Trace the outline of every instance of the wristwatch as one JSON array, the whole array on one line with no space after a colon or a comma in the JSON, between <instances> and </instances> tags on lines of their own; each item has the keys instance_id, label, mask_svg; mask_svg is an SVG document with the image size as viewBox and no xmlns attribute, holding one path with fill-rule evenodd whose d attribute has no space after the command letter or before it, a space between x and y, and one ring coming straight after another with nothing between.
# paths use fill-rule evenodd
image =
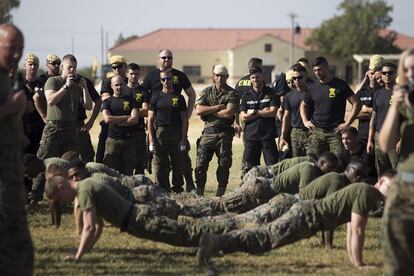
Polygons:
<instances>
[{"instance_id":1,"label":"wristwatch","mask_svg":"<svg viewBox=\"0 0 414 276\"><path fill-rule=\"evenodd\" d=\"M63 87L63 89L67 90L68 89L68 85L64 84Z\"/></svg>"}]
</instances>

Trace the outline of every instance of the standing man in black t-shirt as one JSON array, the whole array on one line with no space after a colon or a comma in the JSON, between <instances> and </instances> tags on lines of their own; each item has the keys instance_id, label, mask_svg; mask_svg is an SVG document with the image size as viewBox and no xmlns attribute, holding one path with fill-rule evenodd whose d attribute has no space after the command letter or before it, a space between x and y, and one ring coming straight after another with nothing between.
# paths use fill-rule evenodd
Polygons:
<instances>
[{"instance_id":1,"label":"standing man in black t-shirt","mask_svg":"<svg viewBox=\"0 0 414 276\"><path fill-rule=\"evenodd\" d=\"M35 95L43 88L42 84L39 81L37 76L39 65L39 59L34 53L29 53L26 57L24 67L25 65L25 88L26 96L27 100L26 111L23 117L23 122L24 132L29 141L27 148L25 149L25 153L29 153L36 154L38 149L42 134L44 126L45 126L44 120L38 111L35 107L34 100Z\"/></svg>"},{"instance_id":2,"label":"standing man in black t-shirt","mask_svg":"<svg viewBox=\"0 0 414 276\"><path fill-rule=\"evenodd\" d=\"M158 60L158 64L159 68L151 72L144 78L143 83L143 87L152 94L155 91L161 91L163 87L160 81L160 71L167 69L172 69L172 73L173 91L176 95L180 95L183 89L186 94L188 98L188 107L187 114L188 120L191 116L193 111L196 98L196 94L194 89L190 81L186 75L182 72L172 67L173 63L173 55L171 50L167 49L164 49L159 52ZM187 145L186 149L184 153L184 176L186 183L186 190L191 191L195 189L192 174L192 167L191 160L189 156L190 145L187 138ZM176 176L173 172L173 180Z\"/></svg>"},{"instance_id":3,"label":"standing man in black t-shirt","mask_svg":"<svg viewBox=\"0 0 414 276\"><path fill-rule=\"evenodd\" d=\"M150 100L150 96L148 92L141 86L139 82L140 72L140 68L138 64L134 63L130 63L127 67L127 71L126 76L127 76L128 82L124 90L124 94L129 96L135 99L138 105L139 111L138 131L134 132L134 137L136 141L136 147L137 163L135 169L135 174L144 174L145 165L146 159L146 152L147 148L145 128L145 123L144 119L148 114L148 108Z\"/></svg>"},{"instance_id":4,"label":"standing man in black t-shirt","mask_svg":"<svg viewBox=\"0 0 414 276\"><path fill-rule=\"evenodd\" d=\"M123 78L119 75L116 75L111 78L111 87L113 91L113 95L103 101L102 106L102 114L105 121L109 126L108 138L106 142L104 159L103 160L104 164L126 175L132 175L133 171L136 166L136 145L133 133L139 130L137 125L139 117L138 113L139 111L138 105L135 100L131 97L123 94L124 84Z\"/></svg>"},{"instance_id":5,"label":"standing man in black t-shirt","mask_svg":"<svg viewBox=\"0 0 414 276\"><path fill-rule=\"evenodd\" d=\"M308 87L308 92L301 104L301 116L304 124L310 131L310 151L318 155L326 151L330 151L339 157L341 150L341 131L346 127L352 124L361 109L361 104L347 83L340 79L330 75L328 61L323 57L317 57L312 65L315 74L319 81L313 84ZM349 116L345 122L344 119L347 101L353 106ZM310 117L308 114L310 107L314 107L314 111Z\"/></svg>"},{"instance_id":6,"label":"standing man in black t-shirt","mask_svg":"<svg viewBox=\"0 0 414 276\"><path fill-rule=\"evenodd\" d=\"M287 93L284 99L284 112L282 122L281 136L279 142L279 148L284 149L288 143L287 141L291 141L292 155L294 157L305 156L309 149L309 130L304 125L300 113L300 106L307 92L307 76L306 68L299 64L292 66L291 81L294 85L295 89L293 89ZM292 128L291 132L288 130ZM310 114L312 113L310 109Z\"/></svg>"},{"instance_id":7,"label":"standing man in black t-shirt","mask_svg":"<svg viewBox=\"0 0 414 276\"><path fill-rule=\"evenodd\" d=\"M160 72L160 80L162 83L162 91L153 91L148 114L148 124L149 146L150 151L154 153L155 183L170 192L169 175L169 169L172 168L172 173L177 175L172 180L172 191L179 193L183 191L183 153L186 149L187 144L188 120L188 113L184 97L174 93L173 80L173 71L170 67Z\"/></svg>"},{"instance_id":8,"label":"standing man in black t-shirt","mask_svg":"<svg viewBox=\"0 0 414 276\"><path fill-rule=\"evenodd\" d=\"M126 71L127 61L125 57L119 55L115 55L110 58L110 63L112 67L114 75L118 75L122 77L125 83L127 83L126 75ZM108 136L109 126L105 122L101 121L101 131L99 135L99 139L97 147L96 162L102 162L104 157L106 140ZM103 101L110 96L113 95L113 90L111 86L111 78L104 78L101 85L101 97L102 101Z\"/></svg>"},{"instance_id":9,"label":"standing man in black t-shirt","mask_svg":"<svg viewBox=\"0 0 414 276\"><path fill-rule=\"evenodd\" d=\"M263 151L265 162L267 166L277 163L279 157L275 141L276 135L276 131L275 118L277 109L280 104L278 99L271 88L264 85L263 70L259 67L253 67L250 71L251 89L243 94L240 109L241 118L245 124L244 138L245 146L243 155L246 165L242 174L243 175L248 172L251 168L260 164L260 160L261 152Z\"/></svg>"},{"instance_id":10,"label":"standing man in black t-shirt","mask_svg":"<svg viewBox=\"0 0 414 276\"><path fill-rule=\"evenodd\" d=\"M93 126L96 119L99 114L101 107L102 101L92 82L89 78L83 77L85 79L89 94L94 104L90 118L89 118L85 124L85 121L87 118L85 109L81 103L79 106L77 123L79 131L79 153L81 157L84 162L94 162L95 152L91 140L89 132Z\"/></svg>"},{"instance_id":11,"label":"standing man in black t-shirt","mask_svg":"<svg viewBox=\"0 0 414 276\"><path fill-rule=\"evenodd\" d=\"M373 103L373 98L376 90L380 88L380 86L375 77L379 73L381 73L382 68L380 67L368 71L366 75L369 81L367 85L362 86L362 88L356 92L356 96L362 104L361 110L358 115L358 131L360 140L366 147L368 139L369 131L369 123L371 118Z\"/></svg>"},{"instance_id":12,"label":"standing man in black t-shirt","mask_svg":"<svg viewBox=\"0 0 414 276\"><path fill-rule=\"evenodd\" d=\"M373 102L373 110L369 126L369 133L367 147L367 152L372 153L375 149L375 163L378 175L381 175L383 172L396 166L400 142L398 142L394 149L384 153L381 151L377 142L377 138L383 124L388 111L388 109L392 102L392 92L393 88L396 83L396 65L392 63L384 63L382 66L382 79L385 86L374 93Z\"/></svg>"}]
</instances>

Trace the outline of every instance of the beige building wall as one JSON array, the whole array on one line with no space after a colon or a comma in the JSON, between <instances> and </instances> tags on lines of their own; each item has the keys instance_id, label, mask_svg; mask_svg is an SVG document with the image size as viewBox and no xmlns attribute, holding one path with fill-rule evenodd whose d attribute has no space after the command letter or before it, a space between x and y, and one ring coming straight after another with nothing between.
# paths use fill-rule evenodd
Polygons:
<instances>
[{"instance_id":1,"label":"beige building wall","mask_svg":"<svg viewBox=\"0 0 414 276\"><path fill-rule=\"evenodd\" d=\"M247 63L251 57L257 57L263 59L263 65L265 66L269 65L274 66L273 77L275 73L285 72L290 66L289 62L290 50L290 44L275 37L270 35L268 35L242 46L233 49L234 55L234 71L233 78L239 79L247 73ZM300 57L304 57L304 50L294 46L294 54L293 58L295 62ZM265 52L265 47L266 43L272 45L272 52Z\"/></svg>"}]
</instances>

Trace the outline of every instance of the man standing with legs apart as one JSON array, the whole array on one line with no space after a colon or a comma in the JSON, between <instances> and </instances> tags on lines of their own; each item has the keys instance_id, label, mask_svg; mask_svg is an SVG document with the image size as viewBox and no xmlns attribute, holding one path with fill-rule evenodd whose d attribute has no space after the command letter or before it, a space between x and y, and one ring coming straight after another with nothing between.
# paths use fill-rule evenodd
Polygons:
<instances>
[{"instance_id":1,"label":"man standing with legs apart","mask_svg":"<svg viewBox=\"0 0 414 276\"><path fill-rule=\"evenodd\" d=\"M9 71L17 66L22 54L24 42L23 35L18 28L10 24L2 24L0 27L0 131L1 135L0 142L0 243L0 275L31 275L33 271L33 248L26 217L24 206L23 159L22 161L23 142L22 116L25 110L26 104L26 99L23 91L18 91L12 94L12 89L8 75Z\"/></svg>"},{"instance_id":2,"label":"man standing with legs apart","mask_svg":"<svg viewBox=\"0 0 414 276\"><path fill-rule=\"evenodd\" d=\"M77 61L73 55L69 54L63 57L62 62L62 72L61 76L49 78L45 85L45 94L47 102L47 120L46 125L43 131L42 137L37 155L39 158L44 159L51 157L59 157L65 152L78 149L78 133L77 120L79 103L82 99L85 110L92 110L92 102L85 79L76 73Z\"/></svg>"},{"instance_id":3,"label":"man standing with legs apart","mask_svg":"<svg viewBox=\"0 0 414 276\"><path fill-rule=\"evenodd\" d=\"M173 93L180 96L183 89L188 98L187 121L191 116L193 111L196 95L191 83L187 76L182 72L172 67L173 63L173 55L170 49L164 49L159 52L158 62L159 68L151 72L144 78L143 83L143 87L152 94L155 91L161 91L163 86L160 81L160 72L166 69L172 69L172 75ZM189 156L190 145L188 140L186 136L186 148L184 151L183 159L184 164L183 173L186 183L186 191L191 191L195 189L195 188L192 176L192 167L191 160ZM180 178L181 176L177 175L173 172L173 183L175 178Z\"/></svg>"},{"instance_id":4,"label":"man standing with legs apart","mask_svg":"<svg viewBox=\"0 0 414 276\"><path fill-rule=\"evenodd\" d=\"M183 160L182 156L186 146L186 141L188 129L187 109L184 96L174 94L172 69L167 69L160 72L160 80L163 85L162 91L154 91L151 100L148 115L148 124L149 148L154 154L155 180L157 185L161 186L168 191L170 191L169 176L169 170L171 165L173 174L176 174L172 181L173 186L172 191L179 193L183 191Z\"/></svg>"},{"instance_id":5,"label":"man standing with legs apart","mask_svg":"<svg viewBox=\"0 0 414 276\"><path fill-rule=\"evenodd\" d=\"M329 68L328 61L323 57L317 57L313 64L313 69L315 74L319 81L308 87L308 91L301 105L301 116L304 124L310 131L310 151L318 155L326 151L332 151L339 159L341 148L341 131L346 127L352 124L361 109L361 104L349 86L346 82L333 76L329 72ZM344 121L346 106L346 100L353 106L350 114L346 121ZM315 108L313 113L310 117L308 112L311 107Z\"/></svg>"},{"instance_id":6,"label":"man standing with legs apart","mask_svg":"<svg viewBox=\"0 0 414 276\"><path fill-rule=\"evenodd\" d=\"M227 85L228 73L227 68L222 65L216 65L213 70L213 79L215 84L204 89L201 94L196 103L196 112L205 123L201 137L197 141L197 158L195 171L195 175L198 195L204 195L204 191L207 178L207 172L209 163L214 153L218 156L218 166L216 174L218 185L216 196L222 196L225 192L228 182L229 172L232 162L232 142L234 134L234 130L232 127L239 104L239 98L234 89Z\"/></svg>"}]
</instances>

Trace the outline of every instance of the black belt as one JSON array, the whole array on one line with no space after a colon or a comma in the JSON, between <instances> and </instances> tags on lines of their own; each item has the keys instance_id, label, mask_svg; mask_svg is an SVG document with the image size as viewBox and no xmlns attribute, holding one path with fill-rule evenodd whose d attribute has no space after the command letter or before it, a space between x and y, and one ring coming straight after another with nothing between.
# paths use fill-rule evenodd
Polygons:
<instances>
[{"instance_id":1,"label":"black belt","mask_svg":"<svg viewBox=\"0 0 414 276\"><path fill-rule=\"evenodd\" d=\"M126 231L128 226L133 213L134 205L131 205L130 209L127 212L124 218L120 229L122 233Z\"/></svg>"}]
</instances>

